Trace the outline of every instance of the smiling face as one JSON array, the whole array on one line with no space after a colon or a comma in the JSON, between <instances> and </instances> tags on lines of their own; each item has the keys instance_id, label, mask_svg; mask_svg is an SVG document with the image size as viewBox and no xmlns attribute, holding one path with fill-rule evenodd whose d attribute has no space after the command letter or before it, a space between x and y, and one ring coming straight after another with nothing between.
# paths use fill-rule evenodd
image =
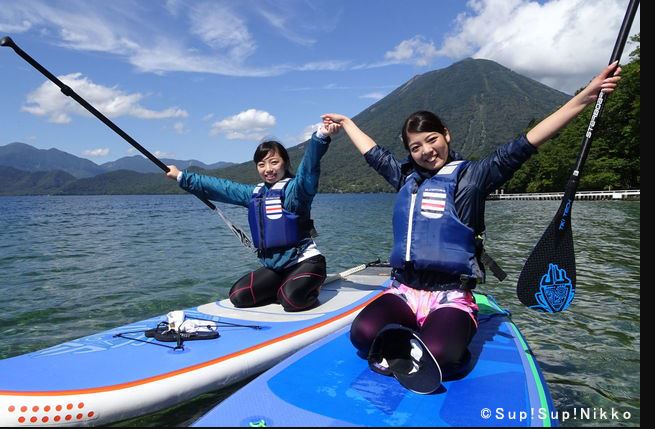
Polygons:
<instances>
[{"instance_id":1,"label":"smiling face","mask_svg":"<svg viewBox=\"0 0 655 429\"><path fill-rule=\"evenodd\" d=\"M446 164L448 156L448 145L450 141L450 135L446 129L444 134L435 131L425 132L410 132L406 133L408 149L412 158L416 164L425 169L431 171L438 170Z\"/></svg>"},{"instance_id":2,"label":"smiling face","mask_svg":"<svg viewBox=\"0 0 655 429\"><path fill-rule=\"evenodd\" d=\"M267 155L256 164L259 175L267 184L274 184L285 177L285 162L278 152L274 150L269 150Z\"/></svg>"}]
</instances>

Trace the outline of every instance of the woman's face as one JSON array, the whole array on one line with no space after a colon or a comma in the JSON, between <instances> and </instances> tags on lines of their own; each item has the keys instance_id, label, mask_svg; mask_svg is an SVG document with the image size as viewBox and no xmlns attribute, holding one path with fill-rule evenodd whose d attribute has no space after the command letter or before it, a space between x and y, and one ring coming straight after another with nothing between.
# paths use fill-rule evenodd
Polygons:
<instances>
[{"instance_id":1,"label":"woman's face","mask_svg":"<svg viewBox=\"0 0 655 429\"><path fill-rule=\"evenodd\" d=\"M408 149L413 160L421 167L427 170L433 171L441 168L446 164L448 156L448 145L450 141L450 135L446 129L445 134L437 132L429 132L407 133L408 143Z\"/></svg>"},{"instance_id":2,"label":"woman's face","mask_svg":"<svg viewBox=\"0 0 655 429\"><path fill-rule=\"evenodd\" d=\"M259 175L267 184L273 184L284 178L285 174L285 163L281 156L274 150L270 150L264 158L256 164Z\"/></svg>"}]
</instances>

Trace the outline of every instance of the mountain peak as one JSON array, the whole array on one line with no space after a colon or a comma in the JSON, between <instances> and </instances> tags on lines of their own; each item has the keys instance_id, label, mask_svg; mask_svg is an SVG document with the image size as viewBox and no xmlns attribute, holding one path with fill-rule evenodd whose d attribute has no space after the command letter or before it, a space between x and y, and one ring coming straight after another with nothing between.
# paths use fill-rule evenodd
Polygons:
<instances>
[{"instance_id":1,"label":"mountain peak","mask_svg":"<svg viewBox=\"0 0 655 429\"><path fill-rule=\"evenodd\" d=\"M427 110L436 113L444 122L453 136L453 147L465 157L471 159L481 158L525 130L533 120L540 120L568 100L569 96L517 73L491 60L467 58L443 68L415 75L387 95L353 117L354 122L378 144L389 149L400 159L406 157L407 153L399 137L403 123L410 114L420 110ZM389 187L364 161L356 149L343 132L333 138L328 151L321 162L320 192L335 192L388 191ZM221 173L222 177L245 183L256 183L258 178L250 162L224 169ZM304 144L288 148L293 166L298 165L304 151Z\"/></svg>"},{"instance_id":2,"label":"mountain peak","mask_svg":"<svg viewBox=\"0 0 655 429\"><path fill-rule=\"evenodd\" d=\"M75 156L54 148L46 149L39 149L24 143L16 142L4 146L0 146L0 165L10 167L29 172L61 170L77 178L88 177L94 176L101 173L102 169L96 164L91 161Z\"/></svg>"}]
</instances>

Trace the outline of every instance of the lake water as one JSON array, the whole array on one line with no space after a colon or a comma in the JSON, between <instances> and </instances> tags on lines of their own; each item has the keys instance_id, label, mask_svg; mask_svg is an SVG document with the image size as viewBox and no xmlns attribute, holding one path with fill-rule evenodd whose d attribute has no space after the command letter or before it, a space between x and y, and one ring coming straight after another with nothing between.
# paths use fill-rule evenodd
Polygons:
<instances>
[{"instance_id":1,"label":"lake water","mask_svg":"<svg viewBox=\"0 0 655 429\"><path fill-rule=\"evenodd\" d=\"M226 297L232 282L259 264L228 231L218 216L190 195L173 196L130 196L0 197L0 358L18 355L142 319ZM477 290L492 294L511 314L533 350L546 378L557 410L570 413L563 426L640 426L640 201L575 201L572 213L578 280L575 300L567 311L550 315L528 310L516 299L515 290L520 268L558 209L559 201L495 201L487 203L487 249L509 275L501 284L492 279ZM328 272L332 273L378 258L387 259L391 243L392 194L318 194L313 205L313 216L320 234L316 241L328 262ZM235 390L237 386L204 395L180 406L118 425L141 426L177 426L187 425ZM246 211L240 207L220 206L234 223L247 228ZM580 418L582 410L598 417L594 419Z\"/></svg>"}]
</instances>

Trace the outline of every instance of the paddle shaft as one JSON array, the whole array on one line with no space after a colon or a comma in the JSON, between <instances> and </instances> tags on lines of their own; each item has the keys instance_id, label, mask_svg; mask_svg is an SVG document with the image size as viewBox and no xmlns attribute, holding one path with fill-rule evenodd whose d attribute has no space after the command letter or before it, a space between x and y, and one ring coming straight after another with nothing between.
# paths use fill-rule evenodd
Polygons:
<instances>
[{"instance_id":1,"label":"paddle shaft","mask_svg":"<svg viewBox=\"0 0 655 429\"><path fill-rule=\"evenodd\" d=\"M25 52L9 37L3 37L0 41L0 46L5 46L10 47L22 58L60 88L61 92L65 95L71 97L115 132L165 172L169 172L169 168L151 153L144 148L135 140L109 119L68 86L62 82L55 76ZM198 197L206 205L213 210L216 209L215 205L208 200Z\"/></svg>"},{"instance_id":2,"label":"paddle shaft","mask_svg":"<svg viewBox=\"0 0 655 429\"><path fill-rule=\"evenodd\" d=\"M523 266L517 285L517 294L521 302L530 308L550 312L559 312L565 310L570 304L574 296L576 285L576 275L574 245L571 226L571 209L580 178L580 174L590 149L596 127L603 111L607 94L600 90L588 127L582 140L580 152L573 171L567 183L561 203L556 214ZM620 59L640 0L631 0L627 10L609 62L611 64Z\"/></svg>"},{"instance_id":3,"label":"paddle shaft","mask_svg":"<svg viewBox=\"0 0 655 429\"><path fill-rule=\"evenodd\" d=\"M580 177L580 172L588 156L594 136L594 132L602 114L608 94L601 91L598 96L587 130L582 140L580 153L578 157L572 174L567 185L563 199L563 205L567 201L572 200L578 186ZM631 0L626 11L618 36L613 49L609 64L619 60L623 52L633 20L639 5L639 0Z\"/></svg>"}]
</instances>

